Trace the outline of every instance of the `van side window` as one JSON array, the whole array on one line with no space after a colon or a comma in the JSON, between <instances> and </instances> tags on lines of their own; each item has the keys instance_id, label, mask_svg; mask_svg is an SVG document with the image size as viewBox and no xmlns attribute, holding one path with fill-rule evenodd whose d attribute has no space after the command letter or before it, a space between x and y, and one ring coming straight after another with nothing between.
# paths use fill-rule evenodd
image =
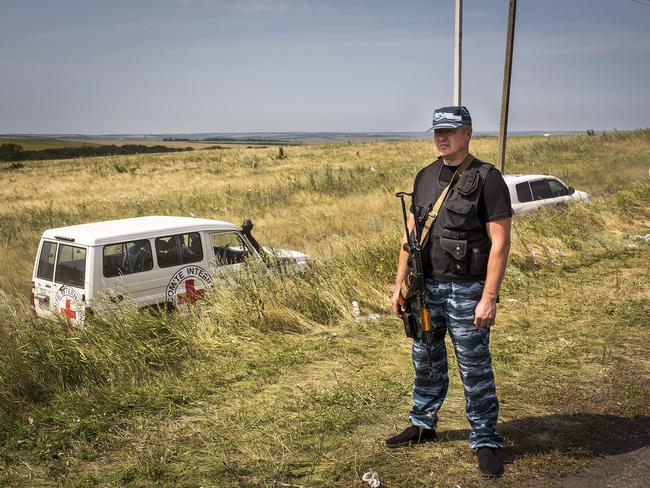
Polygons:
<instances>
[{"instance_id":1,"label":"van side window","mask_svg":"<svg viewBox=\"0 0 650 488\"><path fill-rule=\"evenodd\" d=\"M516 191L519 202L523 203L528 202L533 200L533 199L529 183L528 182L524 182L516 185Z\"/></svg>"},{"instance_id":2,"label":"van side window","mask_svg":"<svg viewBox=\"0 0 650 488\"><path fill-rule=\"evenodd\" d=\"M178 235L181 252L181 258L182 264L184 264L201 261L203 258L203 251L200 237L200 233L193 233Z\"/></svg>"},{"instance_id":3,"label":"van side window","mask_svg":"<svg viewBox=\"0 0 650 488\"><path fill-rule=\"evenodd\" d=\"M120 275L124 275L151 270L153 267L153 260L150 242L146 240L142 240L106 245L103 249L103 275L106 277L114 277Z\"/></svg>"},{"instance_id":4,"label":"van side window","mask_svg":"<svg viewBox=\"0 0 650 488\"><path fill-rule=\"evenodd\" d=\"M250 252L237 232L222 232L211 234L211 241L217 266L222 266L240 263L245 261Z\"/></svg>"},{"instance_id":5,"label":"van side window","mask_svg":"<svg viewBox=\"0 0 650 488\"><path fill-rule=\"evenodd\" d=\"M56 242L44 241L41 250L37 271L37 278L49 281L53 281L54 268L56 251Z\"/></svg>"},{"instance_id":6,"label":"van side window","mask_svg":"<svg viewBox=\"0 0 650 488\"><path fill-rule=\"evenodd\" d=\"M201 241L199 233L193 233L181 234L170 236L156 238L155 242L157 261L159 267L168 267L202 261L203 257L203 253Z\"/></svg>"},{"instance_id":7,"label":"van side window","mask_svg":"<svg viewBox=\"0 0 650 488\"><path fill-rule=\"evenodd\" d=\"M86 249L64 244L59 244L55 274L55 282L58 283L80 288L84 287L85 272L86 264Z\"/></svg>"},{"instance_id":8,"label":"van side window","mask_svg":"<svg viewBox=\"0 0 650 488\"><path fill-rule=\"evenodd\" d=\"M532 192L534 200L541 200L545 199L552 198L551 192L546 181L547 180L536 180L530 182Z\"/></svg>"}]
</instances>

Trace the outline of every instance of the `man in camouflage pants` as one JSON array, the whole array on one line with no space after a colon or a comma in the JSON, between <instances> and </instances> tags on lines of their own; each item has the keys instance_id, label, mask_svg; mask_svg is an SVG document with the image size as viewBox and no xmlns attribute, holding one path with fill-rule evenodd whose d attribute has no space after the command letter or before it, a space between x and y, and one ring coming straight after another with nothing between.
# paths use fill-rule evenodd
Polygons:
<instances>
[{"instance_id":1,"label":"man in camouflage pants","mask_svg":"<svg viewBox=\"0 0 650 488\"><path fill-rule=\"evenodd\" d=\"M469 154L469 143L472 134L470 114L465 107L454 106L436 109L433 120L434 139L440 158L419 172L415 179L409 223L410 231L417 225L420 234L433 206L448 185L450 189L432 227L422 253L427 293L425 304L430 313L433 336L431 351L423 338L413 340L412 356L415 373L409 428L385 441L390 448L437 440L435 430L440 410L448 389L447 356L444 336L448 332L454 348L463 384L466 403L466 416L472 428L469 438L470 447L477 449L480 472L487 476L499 476L503 471L502 455L503 441L496 430L499 406L497 398L489 348L489 333L495 319L498 293L505 270L510 244L511 207L509 191L499 171ZM404 312L418 313L413 300L403 311L399 301L401 286L408 273L408 252L402 246L392 302L394 313L400 318ZM464 166L455 184L450 184L457 169Z\"/></svg>"}]
</instances>

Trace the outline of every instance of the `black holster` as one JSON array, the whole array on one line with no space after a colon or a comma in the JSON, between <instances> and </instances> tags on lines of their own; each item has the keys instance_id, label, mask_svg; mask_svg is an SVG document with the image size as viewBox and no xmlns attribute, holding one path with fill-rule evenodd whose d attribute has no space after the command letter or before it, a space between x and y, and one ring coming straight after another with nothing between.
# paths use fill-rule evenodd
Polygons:
<instances>
[{"instance_id":1,"label":"black holster","mask_svg":"<svg viewBox=\"0 0 650 488\"><path fill-rule=\"evenodd\" d=\"M421 325L421 321L418 313L402 312L402 319L406 336L415 339L422 339L424 335ZM436 329L430 332L432 340L437 341L445 338L446 332L446 328L441 329Z\"/></svg>"},{"instance_id":2,"label":"black holster","mask_svg":"<svg viewBox=\"0 0 650 488\"><path fill-rule=\"evenodd\" d=\"M410 338L416 339L420 339L422 336L422 330L418 314L408 312L404 311L402 314L402 319L406 336Z\"/></svg>"}]
</instances>

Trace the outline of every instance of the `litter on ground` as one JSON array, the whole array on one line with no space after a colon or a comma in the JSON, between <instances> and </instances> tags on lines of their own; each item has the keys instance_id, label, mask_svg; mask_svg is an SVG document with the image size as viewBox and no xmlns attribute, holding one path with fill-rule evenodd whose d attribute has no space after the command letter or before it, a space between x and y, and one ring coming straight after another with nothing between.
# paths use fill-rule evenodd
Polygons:
<instances>
[{"instance_id":1,"label":"litter on ground","mask_svg":"<svg viewBox=\"0 0 650 488\"><path fill-rule=\"evenodd\" d=\"M365 482L372 488L378 488L381 484L380 480L379 479L378 473L374 471L370 471L363 474L362 479Z\"/></svg>"}]
</instances>

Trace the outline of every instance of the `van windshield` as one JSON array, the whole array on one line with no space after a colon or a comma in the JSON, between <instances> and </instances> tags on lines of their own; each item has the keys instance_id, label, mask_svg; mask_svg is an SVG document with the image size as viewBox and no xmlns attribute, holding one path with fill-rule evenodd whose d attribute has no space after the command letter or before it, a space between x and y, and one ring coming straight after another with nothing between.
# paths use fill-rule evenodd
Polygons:
<instances>
[{"instance_id":1,"label":"van windshield","mask_svg":"<svg viewBox=\"0 0 650 488\"><path fill-rule=\"evenodd\" d=\"M86 261L86 249L64 244L59 244L55 274L55 282L79 288L83 288L85 275Z\"/></svg>"}]
</instances>

